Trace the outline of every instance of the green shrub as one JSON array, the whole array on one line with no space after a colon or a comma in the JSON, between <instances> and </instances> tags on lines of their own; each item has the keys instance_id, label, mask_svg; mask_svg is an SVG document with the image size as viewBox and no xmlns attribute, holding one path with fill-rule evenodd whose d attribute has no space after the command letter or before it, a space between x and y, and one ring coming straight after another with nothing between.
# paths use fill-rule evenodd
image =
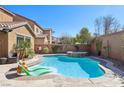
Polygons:
<instances>
[{"instance_id":1,"label":"green shrub","mask_svg":"<svg viewBox=\"0 0 124 93\"><path fill-rule=\"evenodd\" d=\"M35 56L35 52L31 49L29 49L27 55L28 53L28 58L33 58Z\"/></svg>"},{"instance_id":2,"label":"green shrub","mask_svg":"<svg viewBox=\"0 0 124 93\"><path fill-rule=\"evenodd\" d=\"M60 46L54 46L52 47L53 53L57 53Z\"/></svg>"},{"instance_id":3,"label":"green shrub","mask_svg":"<svg viewBox=\"0 0 124 93\"><path fill-rule=\"evenodd\" d=\"M26 58L30 55L29 52L31 49L32 51L31 46L31 42L25 41L20 41L19 44L17 44L13 45L14 50L15 54L16 52L17 54L18 59L22 59L25 60L25 58Z\"/></svg>"},{"instance_id":4,"label":"green shrub","mask_svg":"<svg viewBox=\"0 0 124 93\"><path fill-rule=\"evenodd\" d=\"M43 48L43 53L49 53L49 51L48 47L44 47L46 48Z\"/></svg>"},{"instance_id":5,"label":"green shrub","mask_svg":"<svg viewBox=\"0 0 124 93\"><path fill-rule=\"evenodd\" d=\"M96 52L98 55L99 50L100 52L102 48L102 41L98 40L96 40Z\"/></svg>"}]
</instances>

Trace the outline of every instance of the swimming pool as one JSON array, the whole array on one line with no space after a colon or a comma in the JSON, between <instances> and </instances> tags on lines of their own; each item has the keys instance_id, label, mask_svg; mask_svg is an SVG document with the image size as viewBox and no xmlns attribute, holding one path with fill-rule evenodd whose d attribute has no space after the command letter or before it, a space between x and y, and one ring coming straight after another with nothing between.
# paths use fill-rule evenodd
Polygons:
<instances>
[{"instance_id":1,"label":"swimming pool","mask_svg":"<svg viewBox=\"0 0 124 93\"><path fill-rule=\"evenodd\" d=\"M51 67L56 69L58 71L56 72L66 77L79 78L94 78L99 77L103 75L104 75L105 71L104 73L103 69L100 68L99 63L98 61L91 59L87 57L81 58L77 58L66 56L44 56L42 59L42 63L39 65L44 66Z\"/></svg>"}]
</instances>

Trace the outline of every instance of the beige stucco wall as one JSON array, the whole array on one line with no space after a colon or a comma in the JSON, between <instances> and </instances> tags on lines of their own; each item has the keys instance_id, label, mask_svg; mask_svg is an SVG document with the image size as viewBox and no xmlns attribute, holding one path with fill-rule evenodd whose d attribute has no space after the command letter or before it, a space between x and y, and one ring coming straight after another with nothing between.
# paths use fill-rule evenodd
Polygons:
<instances>
[{"instance_id":1,"label":"beige stucco wall","mask_svg":"<svg viewBox=\"0 0 124 93\"><path fill-rule=\"evenodd\" d=\"M16 44L16 39L17 41L16 37L17 35L21 35L31 37L32 50L33 49L34 51L34 38L30 32L26 27L27 26L23 26L18 28L17 28L13 30L13 31L8 34L8 56L11 56L13 51L13 45Z\"/></svg>"},{"instance_id":2,"label":"beige stucco wall","mask_svg":"<svg viewBox=\"0 0 124 93\"><path fill-rule=\"evenodd\" d=\"M42 38L35 38L35 39L34 42L35 40L34 44L37 45L48 44L48 41L46 37Z\"/></svg>"},{"instance_id":3,"label":"beige stucco wall","mask_svg":"<svg viewBox=\"0 0 124 93\"><path fill-rule=\"evenodd\" d=\"M6 33L0 32L0 57L7 57L8 55L8 34Z\"/></svg>"},{"instance_id":4,"label":"beige stucco wall","mask_svg":"<svg viewBox=\"0 0 124 93\"><path fill-rule=\"evenodd\" d=\"M36 35L44 33L43 32L43 30L39 28L36 24L29 20L23 17L16 15L18 16L14 16L14 21L27 21L32 28L35 34ZM35 41L34 41L36 45L44 44L48 44L48 40L45 40L48 38L35 38ZM39 30L38 34L36 30L37 29Z\"/></svg>"},{"instance_id":5,"label":"beige stucco wall","mask_svg":"<svg viewBox=\"0 0 124 93\"><path fill-rule=\"evenodd\" d=\"M13 21L13 17L8 13L4 11L1 9L0 10L0 22L12 22Z\"/></svg>"},{"instance_id":6,"label":"beige stucco wall","mask_svg":"<svg viewBox=\"0 0 124 93\"><path fill-rule=\"evenodd\" d=\"M36 35L40 35L38 34L43 35L43 30L41 29L36 25L34 25L34 31ZM38 28L38 33L37 31Z\"/></svg>"},{"instance_id":7,"label":"beige stucco wall","mask_svg":"<svg viewBox=\"0 0 124 93\"><path fill-rule=\"evenodd\" d=\"M111 58L117 59L121 60L119 59L124 60L124 50L122 48L122 44L124 47L124 44L121 39L121 36L124 35L124 33L118 33L120 34L109 35L111 36L102 37L103 41L103 47L106 46L107 46L107 41L110 47L111 47L111 51L109 55ZM102 53L105 57L105 53L103 52L105 52L102 48Z\"/></svg>"},{"instance_id":8,"label":"beige stucco wall","mask_svg":"<svg viewBox=\"0 0 124 93\"><path fill-rule=\"evenodd\" d=\"M109 45L110 49L109 55L107 55L111 58L119 60L124 61L124 31L120 32L117 32L117 33L105 36L99 37L99 41L101 38L102 42L102 55L105 56L106 56L106 53L104 47L107 47L105 46ZM96 51L96 44L93 43L91 48L93 53L97 52Z\"/></svg>"},{"instance_id":9,"label":"beige stucco wall","mask_svg":"<svg viewBox=\"0 0 124 93\"><path fill-rule=\"evenodd\" d=\"M49 44L52 44L52 31L50 30L44 30L44 32L42 33L49 35L47 37Z\"/></svg>"},{"instance_id":10,"label":"beige stucco wall","mask_svg":"<svg viewBox=\"0 0 124 93\"><path fill-rule=\"evenodd\" d=\"M32 28L36 36L37 35L41 35L42 36L42 34L48 34L48 35L47 39L46 36L43 40L43 37L42 39L38 39L38 37L35 41L35 44L39 44L37 45L44 44L48 44L49 41L51 45L52 41L52 37L51 33L52 35L51 31L48 30L47 32L47 30L45 31L38 26L32 21L29 19L25 18L22 16L16 15L18 16L13 16L14 19L12 20L17 21L27 21ZM37 31L38 28L38 33ZM40 40L41 40L41 41L40 42Z\"/></svg>"},{"instance_id":11,"label":"beige stucco wall","mask_svg":"<svg viewBox=\"0 0 124 93\"><path fill-rule=\"evenodd\" d=\"M41 29L33 22L31 20L19 15L15 15L17 16L13 16L13 20L16 21L27 21L34 31L35 32L36 32L36 28L37 28L43 32L42 29ZM40 33L35 33L38 34Z\"/></svg>"},{"instance_id":12,"label":"beige stucco wall","mask_svg":"<svg viewBox=\"0 0 124 93\"><path fill-rule=\"evenodd\" d=\"M16 15L17 16L13 16L13 20L16 21L27 21L34 31L34 23L31 21L23 17Z\"/></svg>"},{"instance_id":13,"label":"beige stucco wall","mask_svg":"<svg viewBox=\"0 0 124 93\"><path fill-rule=\"evenodd\" d=\"M44 43L44 38L36 38L35 41L35 45L45 44Z\"/></svg>"}]
</instances>

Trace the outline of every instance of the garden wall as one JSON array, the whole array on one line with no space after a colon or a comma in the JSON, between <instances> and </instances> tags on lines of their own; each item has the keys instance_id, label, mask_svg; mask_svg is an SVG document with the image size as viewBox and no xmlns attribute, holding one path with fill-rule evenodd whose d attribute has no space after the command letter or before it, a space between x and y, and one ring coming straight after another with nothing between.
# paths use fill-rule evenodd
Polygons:
<instances>
[{"instance_id":1,"label":"garden wall","mask_svg":"<svg viewBox=\"0 0 124 93\"><path fill-rule=\"evenodd\" d=\"M35 45L35 52L41 54L39 53L43 53L43 48L48 47L49 49L49 53L64 53L68 51L86 51L90 52L90 45L83 45L81 44L77 45L63 44L49 44L47 45Z\"/></svg>"},{"instance_id":2,"label":"garden wall","mask_svg":"<svg viewBox=\"0 0 124 93\"><path fill-rule=\"evenodd\" d=\"M118 32L108 35L101 36L95 39L102 41L101 55L105 57L110 57L110 58L118 60L124 62L124 31L120 31L122 32ZM94 54L96 54L96 41L92 43L91 46L91 52Z\"/></svg>"}]
</instances>

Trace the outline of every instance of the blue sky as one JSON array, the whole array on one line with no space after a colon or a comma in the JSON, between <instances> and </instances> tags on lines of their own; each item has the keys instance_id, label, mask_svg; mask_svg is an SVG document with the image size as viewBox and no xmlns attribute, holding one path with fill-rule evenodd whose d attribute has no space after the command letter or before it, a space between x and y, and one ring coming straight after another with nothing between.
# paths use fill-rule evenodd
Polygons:
<instances>
[{"instance_id":1,"label":"blue sky","mask_svg":"<svg viewBox=\"0 0 124 93\"><path fill-rule=\"evenodd\" d=\"M123 10L124 12L124 6L97 6L99 5L93 6L83 6L85 5L79 6L54 6L50 5L32 6L26 5L28 6L16 6L12 5L10 6L6 5L8 6L2 6L9 10L15 13L17 13L24 16L29 18L37 22L38 23L43 27L47 28L51 28L55 31L54 36L60 37L63 33L66 34L73 36L74 36L79 32L82 27L87 27L91 33L94 33L94 22L95 18L99 17L100 16L112 15L118 19L123 26L124 24L124 15Z\"/></svg>"}]
</instances>

